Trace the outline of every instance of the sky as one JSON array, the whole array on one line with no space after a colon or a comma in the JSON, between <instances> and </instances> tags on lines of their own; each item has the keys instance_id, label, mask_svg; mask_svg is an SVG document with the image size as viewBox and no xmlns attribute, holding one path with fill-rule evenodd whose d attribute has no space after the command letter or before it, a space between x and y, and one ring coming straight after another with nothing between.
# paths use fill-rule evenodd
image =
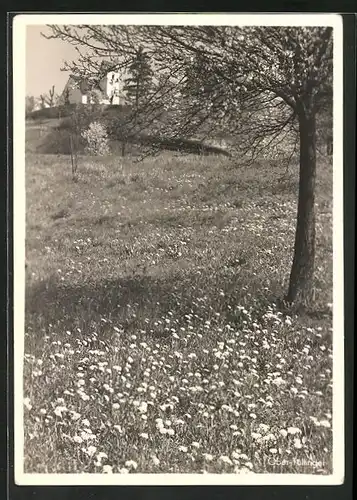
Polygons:
<instances>
[{"instance_id":1,"label":"sky","mask_svg":"<svg viewBox=\"0 0 357 500\"><path fill-rule=\"evenodd\" d=\"M26 95L32 95L36 97L43 93L47 93L54 84L55 86L55 93L61 94L70 75L66 72L59 71L65 60L72 61L78 57L78 53L72 45L59 39L54 39L48 40L41 35L41 32L49 34L49 29L44 25L28 25L26 35Z\"/></svg>"}]
</instances>

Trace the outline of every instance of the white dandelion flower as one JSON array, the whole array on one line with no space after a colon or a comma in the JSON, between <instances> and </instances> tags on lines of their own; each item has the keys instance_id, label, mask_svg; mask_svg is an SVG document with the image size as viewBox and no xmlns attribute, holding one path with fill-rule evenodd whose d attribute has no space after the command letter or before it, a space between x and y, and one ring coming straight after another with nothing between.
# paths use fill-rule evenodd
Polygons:
<instances>
[{"instance_id":1,"label":"white dandelion flower","mask_svg":"<svg viewBox=\"0 0 357 500\"><path fill-rule=\"evenodd\" d=\"M285 384L286 383L282 377L278 377L271 382L278 387L280 387L280 386Z\"/></svg>"},{"instance_id":2,"label":"white dandelion flower","mask_svg":"<svg viewBox=\"0 0 357 500\"><path fill-rule=\"evenodd\" d=\"M67 408L63 406L57 406L54 411L55 415L61 418L62 418L62 413L68 410L67 409Z\"/></svg>"},{"instance_id":3,"label":"white dandelion flower","mask_svg":"<svg viewBox=\"0 0 357 500\"><path fill-rule=\"evenodd\" d=\"M86 451L89 456L93 456L96 453L97 449L96 447L91 445L91 447L90 445Z\"/></svg>"},{"instance_id":4,"label":"white dandelion flower","mask_svg":"<svg viewBox=\"0 0 357 500\"><path fill-rule=\"evenodd\" d=\"M233 464L232 460L227 456L223 455L219 457L218 460L219 461L226 464L230 465L234 465Z\"/></svg>"},{"instance_id":5,"label":"white dandelion flower","mask_svg":"<svg viewBox=\"0 0 357 500\"><path fill-rule=\"evenodd\" d=\"M260 433L252 432L251 435L254 440L257 440L263 437L262 436Z\"/></svg>"},{"instance_id":6,"label":"white dandelion flower","mask_svg":"<svg viewBox=\"0 0 357 500\"><path fill-rule=\"evenodd\" d=\"M326 428L331 428L331 425L329 421L327 420L323 420L319 422L319 425Z\"/></svg>"},{"instance_id":7,"label":"white dandelion flower","mask_svg":"<svg viewBox=\"0 0 357 500\"><path fill-rule=\"evenodd\" d=\"M270 434L265 435L263 438L264 441L276 441L276 438L274 434L270 433Z\"/></svg>"},{"instance_id":8,"label":"white dandelion flower","mask_svg":"<svg viewBox=\"0 0 357 500\"><path fill-rule=\"evenodd\" d=\"M300 432L302 431L298 428L296 427L288 427L287 431L288 433L289 434L294 435L302 433Z\"/></svg>"},{"instance_id":9,"label":"white dandelion flower","mask_svg":"<svg viewBox=\"0 0 357 500\"><path fill-rule=\"evenodd\" d=\"M25 398L23 404L24 402L24 406L30 411L32 409L32 405L30 404L30 400L29 398Z\"/></svg>"},{"instance_id":10,"label":"white dandelion flower","mask_svg":"<svg viewBox=\"0 0 357 500\"><path fill-rule=\"evenodd\" d=\"M146 413L147 411L148 406L146 402L141 402L140 407L139 405L138 409L140 412L141 413Z\"/></svg>"},{"instance_id":11,"label":"white dandelion flower","mask_svg":"<svg viewBox=\"0 0 357 500\"><path fill-rule=\"evenodd\" d=\"M299 438L295 438L294 441L294 446L296 449L300 449L302 448L302 444L300 439Z\"/></svg>"},{"instance_id":12,"label":"white dandelion flower","mask_svg":"<svg viewBox=\"0 0 357 500\"><path fill-rule=\"evenodd\" d=\"M137 462L136 462L133 460L129 460L125 462L125 466L130 469L131 468L135 470L136 470L138 466Z\"/></svg>"},{"instance_id":13,"label":"white dandelion flower","mask_svg":"<svg viewBox=\"0 0 357 500\"><path fill-rule=\"evenodd\" d=\"M176 425L183 425L186 423L181 419L176 419L174 423Z\"/></svg>"},{"instance_id":14,"label":"white dandelion flower","mask_svg":"<svg viewBox=\"0 0 357 500\"><path fill-rule=\"evenodd\" d=\"M164 424L162 420L163 419L156 419L156 425L157 429L161 429L164 428Z\"/></svg>"}]
</instances>

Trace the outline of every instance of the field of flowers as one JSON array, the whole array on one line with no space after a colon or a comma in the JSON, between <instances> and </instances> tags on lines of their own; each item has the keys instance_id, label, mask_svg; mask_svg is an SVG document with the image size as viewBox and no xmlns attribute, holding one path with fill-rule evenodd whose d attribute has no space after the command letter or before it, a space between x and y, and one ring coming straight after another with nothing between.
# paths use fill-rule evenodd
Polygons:
<instances>
[{"instance_id":1,"label":"field of flowers","mask_svg":"<svg viewBox=\"0 0 357 500\"><path fill-rule=\"evenodd\" d=\"M218 157L177 156L165 154L136 164L128 158L80 158L78 182L71 181L69 159L62 157L28 154L26 164L27 202L27 256L24 382L25 446L25 472L52 473L100 472L107 473L213 473L332 473L332 168L326 159L319 163L317 203L317 256L315 305L302 310L285 309L280 301L287 287L293 249L297 191L296 167L282 179L283 169L269 161L244 169Z\"/></svg>"}]
</instances>

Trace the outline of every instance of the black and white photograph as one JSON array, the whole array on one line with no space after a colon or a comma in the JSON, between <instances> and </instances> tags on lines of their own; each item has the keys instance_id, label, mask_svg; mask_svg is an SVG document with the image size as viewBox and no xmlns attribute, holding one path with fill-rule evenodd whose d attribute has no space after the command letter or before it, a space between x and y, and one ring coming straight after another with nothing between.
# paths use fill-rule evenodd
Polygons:
<instances>
[{"instance_id":1,"label":"black and white photograph","mask_svg":"<svg viewBox=\"0 0 357 500\"><path fill-rule=\"evenodd\" d=\"M15 480L18 485L255 484L342 484L344 476L344 365L343 198L342 19L336 14L32 14L15 16L13 24L14 208L14 418Z\"/></svg>"}]
</instances>

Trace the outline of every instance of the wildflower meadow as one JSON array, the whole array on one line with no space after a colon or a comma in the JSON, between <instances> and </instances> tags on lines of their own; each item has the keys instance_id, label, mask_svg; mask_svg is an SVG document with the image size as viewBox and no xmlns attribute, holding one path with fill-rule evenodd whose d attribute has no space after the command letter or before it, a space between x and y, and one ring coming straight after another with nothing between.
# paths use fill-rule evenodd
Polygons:
<instances>
[{"instance_id":1,"label":"wildflower meadow","mask_svg":"<svg viewBox=\"0 0 357 500\"><path fill-rule=\"evenodd\" d=\"M290 473L331 474L332 468L332 166L329 158L319 157L317 187L317 244L315 302L301 309L284 306L281 300L286 291L293 252L298 184L298 168L293 164L288 172L279 162L264 160L246 168L219 156L176 155L168 152L139 162L114 156L80 157L77 183L72 181L67 157L28 153L26 157L26 253L27 257L24 392L25 473Z\"/></svg>"}]
</instances>

